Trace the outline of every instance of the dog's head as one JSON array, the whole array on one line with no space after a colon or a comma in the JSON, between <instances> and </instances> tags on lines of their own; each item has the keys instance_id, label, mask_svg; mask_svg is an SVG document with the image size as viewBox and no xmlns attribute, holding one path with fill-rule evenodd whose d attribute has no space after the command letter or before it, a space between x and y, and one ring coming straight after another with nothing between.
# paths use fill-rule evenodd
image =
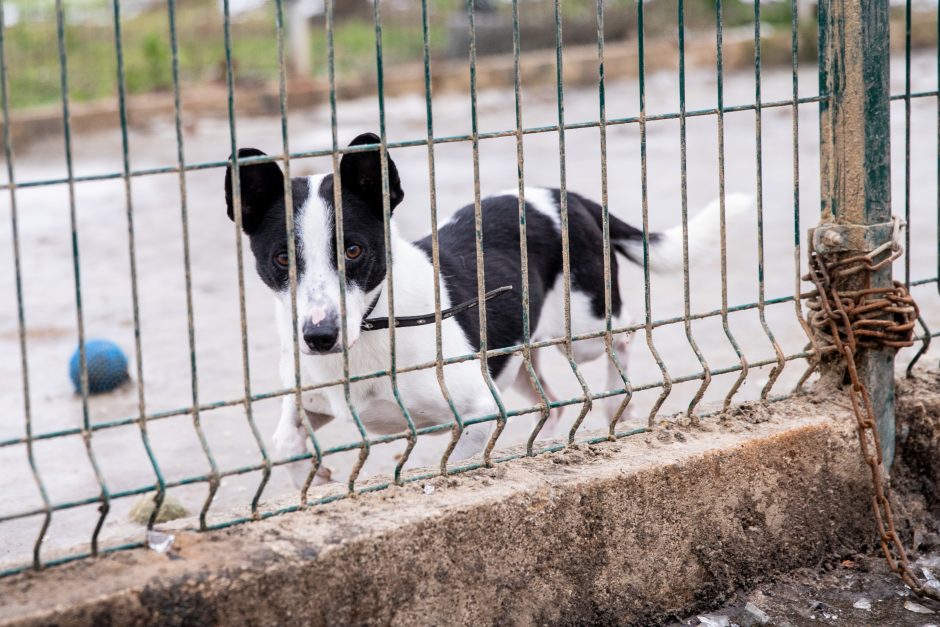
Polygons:
<instances>
[{"instance_id":1,"label":"dog's head","mask_svg":"<svg viewBox=\"0 0 940 627\"><path fill-rule=\"evenodd\" d=\"M305 354L340 353L340 284L336 246L336 212L334 204L334 174L327 175L293 178L290 182L294 221L297 283L297 321L301 352ZM347 338L350 347L359 338L361 323L386 276L381 163L379 149L344 154L340 164L340 184L342 196L343 253L345 265ZM248 236L260 278L275 293L284 311L291 312L285 192L285 178L279 166L274 162L239 163L242 227ZM404 199L395 163L388 157L387 168L390 207L394 209ZM226 172L225 189L228 216L235 220L235 195L231 164ZM375 134L359 135L349 146L377 144L381 141ZM263 156L264 152L251 148L238 150L238 159Z\"/></svg>"}]
</instances>

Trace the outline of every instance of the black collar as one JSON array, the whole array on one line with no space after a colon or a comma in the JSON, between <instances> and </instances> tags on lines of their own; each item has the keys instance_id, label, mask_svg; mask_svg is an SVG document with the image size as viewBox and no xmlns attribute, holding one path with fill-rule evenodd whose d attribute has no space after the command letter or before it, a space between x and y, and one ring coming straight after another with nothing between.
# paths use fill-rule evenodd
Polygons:
<instances>
[{"instance_id":1,"label":"black collar","mask_svg":"<svg viewBox=\"0 0 940 627\"><path fill-rule=\"evenodd\" d=\"M371 331L389 328L389 318L384 317L378 318L368 318L372 313L380 297L381 291L373 300L364 315L361 325L362 331ZM425 315L395 317L395 327L412 327L435 323L435 316L433 312ZM479 299L473 298L457 305L441 311L441 320L449 318L461 312L477 306ZM500 296L512 290L512 285L505 285L484 294L484 302Z\"/></svg>"}]
</instances>

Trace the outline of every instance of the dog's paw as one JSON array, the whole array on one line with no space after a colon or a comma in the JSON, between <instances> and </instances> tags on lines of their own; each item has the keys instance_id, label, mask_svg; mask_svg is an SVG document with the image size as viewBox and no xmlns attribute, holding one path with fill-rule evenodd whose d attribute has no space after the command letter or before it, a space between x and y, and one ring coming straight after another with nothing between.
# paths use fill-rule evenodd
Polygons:
<instances>
[{"instance_id":1,"label":"dog's paw","mask_svg":"<svg viewBox=\"0 0 940 627\"><path fill-rule=\"evenodd\" d=\"M313 486L325 485L333 482L332 475L332 470L328 466L321 464L312 482Z\"/></svg>"},{"instance_id":2,"label":"dog's paw","mask_svg":"<svg viewBox=\"0 0 940 627\"><path fill-rule=\"evenodd\" d=\"M296 489L302 489L306 482L312 468L312 460L305 460L287 465L287 469L291 478L292 483ZM325 465L321 464L313 478L310 485L314 487L333 483L332 474L332 470Z\"/></svg>"},{"instance_id":3,"label":"dog's paw","mask_svg":"<svg viewBox=\"0 0 940 627\"><path fill-rule=\"evenodd\" d=\"M303 461L295 462L287 465L286 468L289 474L293 486L298 490L302 489L310 472L311 464L309 460L305 460Z\"/></svg>"},{"instance_id":4,"label":"dog's paw","mask_svg":"<svg viewBox=\"0 0 940 627\"><path fill-rule=\"evenodd\" d=\"M295 456L306 452L306 435L303 429L290 424L285 424L283 420L278 426L272 438L276 451L280 456L285 458Z\"/></svg>"}]
</instances>

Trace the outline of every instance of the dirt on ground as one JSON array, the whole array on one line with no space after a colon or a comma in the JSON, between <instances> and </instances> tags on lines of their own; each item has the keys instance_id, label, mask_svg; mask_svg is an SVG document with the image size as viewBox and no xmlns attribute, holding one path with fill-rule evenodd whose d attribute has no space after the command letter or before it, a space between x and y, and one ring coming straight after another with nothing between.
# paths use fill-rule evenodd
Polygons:
<instances>
[{"instance_id":1,"label":"dirt on ground","mask_svg":"<svg viewBox=\"0 0 940 627\"><path fill-rule=\"evenodd\" d=\"M873 545L860 554L834 554L814 568L799 569L773 582L742 591L723 601L721 607L708 612L698 612L670 625L701 625L706 627L767 625L798 627L822 625L870 625L906 627L940 626L940 604L918 597L889 568L880 547ZM915 371L914 376L898 380L898 451L892 479L895 495L895 511L905 547L913 548L910 557L916 573L940 590L940 438L940 371ZM861 502L855 511L845 513L850 516L871 516L870 504Z\"/></svg>"},{"instance_id":2,"label":"dirt on ground","mask_svg":"<svg viewBox=\"0 0 940 627\"><path fill-rule=\"evenodd\" d=\"M908 627L923 627L940 624L940 606L917 597L889 570L883 557L878 554L868 554L824 564L815 569L802 569L790 574L777 583L761 586L735 596L727 605L716 611L696 614L671 625L700 625L709 627L737 625L741 627L763 625L799 627L823 625L870 625ZM917 561L918 567L940 572L940 547L934 546L933 551Z\"/></svg>"}]
</instances>

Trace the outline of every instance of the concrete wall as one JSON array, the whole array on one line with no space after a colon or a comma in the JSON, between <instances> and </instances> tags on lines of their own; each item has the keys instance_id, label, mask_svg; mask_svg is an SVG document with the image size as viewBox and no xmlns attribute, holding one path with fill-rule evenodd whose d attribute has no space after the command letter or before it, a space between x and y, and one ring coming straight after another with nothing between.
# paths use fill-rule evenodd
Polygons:
<instances>
[{"instance_id":1,"label":"concrete wall","mask_svg":"<svg viewBox=\"0 0 940 627\"><path fill-rule=\"evenodd\" d=\"M460 476L432 479L430 494L421 484L395 488L215 533L180 533L171 556L139 550L0 580L0 625L287 624L559 624L610 623L645 625L716 604L734 590L797 568L843 557L874 543L867 472L859 457L847 399L831 392L764 405L745 405L694 428L667 424L641 436L515 461ZM938 454L940 447L940 373L920 371L915 380L899 383L899 461L895 479L914 494L914 507L901 508L923 517L937 508Z\"/></svg>"}]
</instances>

